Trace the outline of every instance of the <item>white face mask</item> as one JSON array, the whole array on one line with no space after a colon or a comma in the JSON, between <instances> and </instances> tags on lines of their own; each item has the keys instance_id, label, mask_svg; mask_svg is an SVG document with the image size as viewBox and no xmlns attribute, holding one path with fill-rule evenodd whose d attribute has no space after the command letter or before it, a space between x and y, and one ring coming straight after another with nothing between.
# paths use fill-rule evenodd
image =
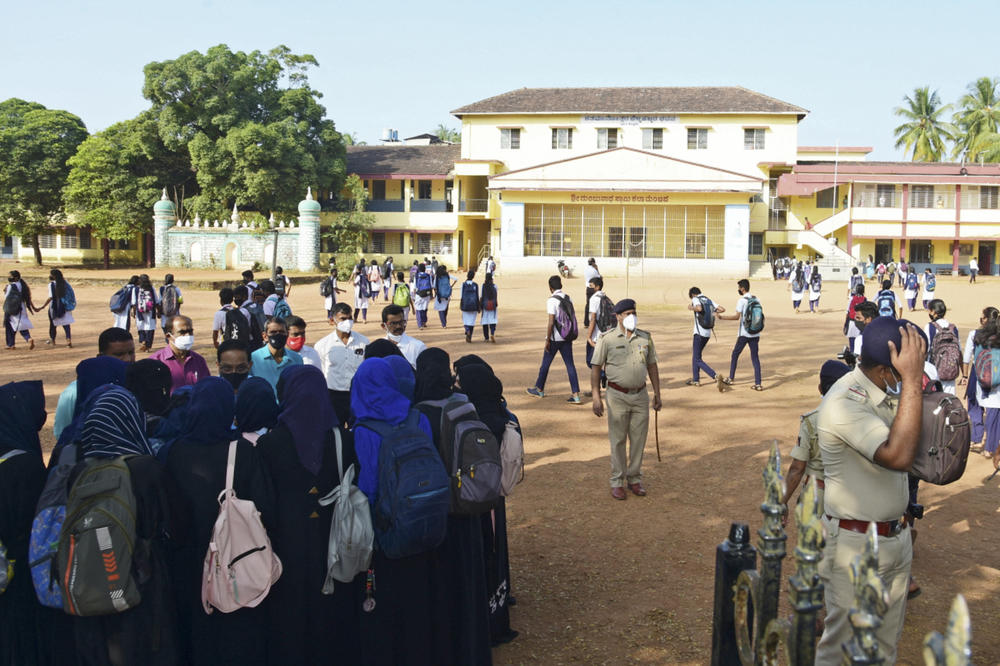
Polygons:
<instances>
[{"instance_id":1,"label":"white face mask","mask_svg":"<svg viewBox=\"0 0 1000 666\"><path fill-rule=\"evenodd\" d=\"M337 330L344 333L350 333L352 329L353 325L353 319L346 319L339 321L336 325Z\"/></svg>"},{"instance_id":2,"label":"white face mask","mask_svg":"<svg viewBox=\"0 0 1000 666\"><path fill-rule=\"evenodd\" d=\"M634 314L630 314L622 320L623 327L628 331L634 331L637 326L637 316Z\"/></svg>"},{"instance_id":3,"label":"white face mask","mask_svg":"<svg viewBox=\"0 0 1000 666\"><path fill-rule=\"evenodd\" d=\"M194 335L184 335L173 338L173 345L177 348L184 351L188 351L192 349L194 344Z\"/></svg>"},{"instance_id":4,"label":"white face mask","mask_svg":"<svg viewBox=\"0 0 1000 666\"><path fill-rule=\"evenodd\" d=\"M901 389L902 383L901 379L896 379L896 375L894 371L890 367L890 372L893 376L896 381L895 385L890 385L887 383L885 391L887 395L895 397L901 393Z\"/></svg>"},{"instance_id":5,"label":"white face mask","mask_svg":"<svg viewBox=\"0 0 1000 666\"><path fill-rule=\"evenodd\" d=\"M398 335L387 332L387 336L386 334L387 339L393 342L398 344L401 340L402 339L402 335Z\"/></svg>"}]
</instances>

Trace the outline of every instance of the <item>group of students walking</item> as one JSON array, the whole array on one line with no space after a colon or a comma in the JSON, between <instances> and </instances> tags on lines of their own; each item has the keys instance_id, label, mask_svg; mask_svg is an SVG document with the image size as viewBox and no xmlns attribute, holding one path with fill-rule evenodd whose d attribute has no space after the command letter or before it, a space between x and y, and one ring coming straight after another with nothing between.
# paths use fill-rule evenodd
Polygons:
<instances>
[{"instance_id":1,"label":"group of students walking","mask_svg":"<svg viewBox=\"0 0 1000 666\"><path fill-rule=\"evenodd\" d=\"M30 288L18 270L9 271L8 283L4 290L3 311L6 350L16 350L17 335L20 334L30 349L34 349L36 343L30 334L34 327L29 314L46 311L49 321L47 345L55 344L57 329L61 326L68 347L72 348L72 337L71 326L74 322L73 311L76 307L76 300L74 290L64 278L60 269L51 269L49 276L49 283L47 289L47 299L39 305L34 304Z\"/></svg>"}]
</instances>

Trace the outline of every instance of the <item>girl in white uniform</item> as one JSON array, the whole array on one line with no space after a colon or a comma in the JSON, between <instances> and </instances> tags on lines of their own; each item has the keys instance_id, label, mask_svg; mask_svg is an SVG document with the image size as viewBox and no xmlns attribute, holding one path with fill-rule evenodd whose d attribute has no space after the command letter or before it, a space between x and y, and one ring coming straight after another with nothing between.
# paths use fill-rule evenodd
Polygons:
<instances>
[{"instance_id":1,"label":"girl in white uniform","mask_svg":"<svg viewBox=\"0 0 1000 666\"><path fill-rule=\"evenodd\" d=\"M935 298L936 282L936 278L932 273L930 268L927 268L920 278L920 283L922 286L921 298L924 309L927 309L929 301Z\"/></svg>"},{"instance_id":2,"label":"girl in white uniform","mask_svg":"<svg viewBox=\"0 0 1000 666\"><path fill-rule=\"evenodd\" d=\"M434 308L438 313L442 328L447 328L447 316L450 303L450 291L447 297L441 296L438 289L439 285L442 285L442 281L446 282L449 288L453 288L457 280L451 277L444 265L440 265L437 270L437 274L434 283Z\"/></svg>"},{"instance_id":3,"label":"girl in white uniform","mask_svg":"<svg viewBox=\"0 0 1000 666\"><path fill-rule=\"evenodd\" d=\"M371 298L373 303L377 301L382 288L382 280L380 267L375 259L372 259L367 269L367 274L371 288Z\"/></svg>"},{"instance_id":4,"label":"girl in white uniform","mask_svg":"<svg viewBox=\"0 0 1000 666\"><path fill-rule=\"evenodd\" d=\"M363 323L367 323L367 312L369 303L369 299L367 295L362 296L361 291L361 274L367 271L364 260L352 271L351 279L354 287L355 302L354 319L356 322L360 310L363 317Z\"/></svg>"},{"instance_id":5,"label":"girl in white uniform","mask_svg":"<svg viewBox=\"0 0 1000 666\"><path fill-rule=\"evenodd\" d=\"M792 274L788 281L791 294L791 298L794 310L798 314L803 295L807 287L803 273L802 264L798 264Z\"/></svg>"},{"instance_id":6,"label":"girl in white uniform","mask_svg":"<svg viewBox=\"0 0 1000 666\"><path fill-rule=\"evenodd\" d=\"M483 331L484 339L495 344L495 334L497 323L498 293L496 285L493 279L493 273L487 273L485 276L480 298L482 309L481 322Z\"/></svg>"},{"instance_id":7,"label":"girl in white uniform","mask_svg":"<svg viewBox=\"0 0 1000 666\"><path fill-rule=\"evenodd\" d=\"M21 302L19 311L14 315L4 315L4 324L7 350L15 349L16 333L20 333L29 345L29 349L34 349L34 341L29 333L33 326L28 316L29 311L37 312L39 308L35 308L31 300L30 288L21 278L19 271L13 270L9 272L8 284L4 293L4 304L13 291L19 292Z\"/></svg>"},{"instance_id":8,"label":"girl in white uniform","mask_svg":"<svg viewBox=\"0 0 1000 666\"><path fill-rule=\"evenodd\" d=\"M821 296L822 280L818 266L814 266L812 272L809 284L810 294L809 292L810 312L818 312L820 296Z\"/></svg>"},{"instance_id":9,"label":"girl in white uniform","mask_svg":"<svg viewBox=\"0 0 1000 666\"><path fill-rule=\"evenodd\" d=\"M54 344L58 326L62 326L66 339L67 347L72 348L71 324L75 322L71 310L65 307L65 298L68 288L60 269L51 269L50 274L50 282L48 286L48 298L42 307L48 306L49 328L49 337L45 344ZM62 311L62 316L54 316L57 311ZM58 308L56 303L60 304Z\"/></svg>"},{"instance_id":10,"label":"girl in white uniform","mask_svg":"<svg viewBox=\"0 0 1000 666\"><path fill-rule=\"evenodd\" d=\"M134 292L135 296L137 333L141 344L141 351L151 351L157 323L156 313L157 305L160 301L157 291L153 288L148 275L142 274L140 278L140 284Z\"/></svg>"},{"instance_id":11,"label":"girl in white uniform","mask_svg":"<svg viewBox=\"0 0 1000 666\"><path fill-rule=\"evenodd\" d=\"M471 270L467 272L467 280L462 284L460 293L464 294L468 288L475 296L475 301L476 309L468 310L464 309L463 305L473 305L473 303L466 303L460 302L460 306L466 341L470 343L478 315L482 305L479 296L479 287L474 281L475 271ZM463 297L461 301L466 301Z\"/></svg>"},{"instance_id":12,"label":"girl in white uniform","mask_svg":"<svg viewBox=\"0 0 1000 666\"><path fill-rule=\"evenodd\" d=\"M127 331L130 330L130 316L135 306L136 300L135 290L137 289L139 282L139 276L134 275L123 288L127 290L127 298L129 305L122 313L112 313L114 318L113 327L121 328Z\"/></svg>"}]
</instances>

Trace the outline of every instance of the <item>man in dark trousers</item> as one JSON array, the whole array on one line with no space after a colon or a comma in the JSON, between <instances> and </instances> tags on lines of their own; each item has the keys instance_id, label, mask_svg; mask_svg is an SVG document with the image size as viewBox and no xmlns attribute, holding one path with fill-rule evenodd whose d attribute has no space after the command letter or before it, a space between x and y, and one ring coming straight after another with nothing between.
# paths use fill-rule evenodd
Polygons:
<instances>
[{"instance_id":1,"label":"man in dark trousers","mask_svg":"<svg viewBox=\"0 0 1000 666\"><path fill-rule=\"evenodd\" d=\"M554 275L549 278L548 283L551 294L546 303L548 318L542 363L534 386L527 389L527 394L540 398L544 397L544 389L550 365L556 354L561 355L566 366L572 394L567 402L578 405L582 403L577 374L574 363L572 349L572 340L564 340L556 324L556 319L563 300L572 311L572 304L568 295L563 293L561 279L558 275Z\"/></svg>"}]
</instances>

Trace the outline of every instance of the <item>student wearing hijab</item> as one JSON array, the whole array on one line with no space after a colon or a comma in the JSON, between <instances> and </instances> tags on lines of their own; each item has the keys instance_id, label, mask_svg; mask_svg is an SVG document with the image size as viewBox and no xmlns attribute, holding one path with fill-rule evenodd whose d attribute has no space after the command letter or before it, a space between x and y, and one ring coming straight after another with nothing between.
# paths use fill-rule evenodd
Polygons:
<instances>
[{"instance_id":1,"label":"student wearing hijab","mask_svg":"<svg viewBox=\"0 0 1000 666\"><path fill-rule=\"evenodd\" d=\"M166 458L166 468L178 489L178 507L190 520L190 529L175 555L173 568L180 635L185 638L181 647L182 661L196 666L225 663L240 664L267 664L267 601L255 608L244 608L231 613L205 613L201 600L203 564L219 509L219 494L225 488L229 443L239 437L232 427L234 416L234 399L231 384L220 377L207 377L194 384L183 418L184 432L170 448ZM233 488L238 498L254 502L265 525L271 526L274 514L273 493L267 472L258 453L249 441L240 440L237 448Z\"/></svg>"},{"instance_id":2,"label":"student wearing hijab","mask_svg":"<svg viewBox=\"0 0 1000 666\"><path fill-rule=\"evenodd\" d=\"M76 395L73 414L71 422L62 429L50 459L50 465L58 460L59 454L63 447L78 437L83 421L87 413L85 407L98 388L110 384L122 386L126 383L127 364L116 358L109 356L99 356L82 360L77 366Z\"/></svg>"},{"instance_id":3,"label":"student wearing hijab","mask_svg":"<svg viewBox=\"0 0 1000 666\"><path fill-rule=\"evenodd\" d=\"M375 358L386 358L390 356L396 356L403 357L403 353L395 343L385 338L379 338L366 345L364 351L364 359Z\"/></svg>"},{"instance_id":4,"label":"student wearing hijab","mask_svg":"<svg viewBox=\"0 0 1000 666\"><path fill-rule=\"evenodd\" d=\"M267 381L256 377L251 377L242 383L236 397L235 412L235 419L237 430L249 441L255 444L258 438L276 426L278 417L278 405L275 399L274 393Z\"/></svg>"},{"instance_id":5,"label":"student wearing hijab","mask_svg":"<svg viewBox=\"0 0 1000 666\"><path fill-rule=\"evenodd\" d=\"M133 339L130 333L122 329L112 327L103 331L100 335L98 341L98 356L107 356L115 358L125 363L135 363L135 348ZM77 381L75 378L60 394L56 409L53 427L55 438L59 438L62 432L72 421L76 411L77 391Z\"/></svg>"},{"instance_id":6,"label":"student wearing hijab","mask_svg":"<svg viewBox=\"0 0 1000 666\"><path fill-rule=\"evenodd\" d=\"M173 487L162 466L151 457L151 450L145 434L144 420L138 403L131 393L119 386L104 386L88 402L79 440L79 454L84 458L111 458L126 455L135 500L137 541L133 575L138 585L142 601L138 606L117 614L91 617L71 616L78 663L105 666L114 664L173 665L181 662L178 651L172 583L167 563L174 535L183 533L183 514L170 511L177 501Z\"/></svg>"},{"instance_id":7,"label":"student wearing hijab","mask_svg":"<svg viewBox=\"0 0 1000 666\"><path fill-rule=\"evenodd\" d=\"M264 459L273 481L276 503L274 526L270 531L272 545L283 564L282 576L271 589L267 603L269 610L267 655L270 663L292 666L334 662L348 664L362 663L359 620L365 576L360 574L353 583L337 583L334 595L322 595L327 569L327 553L333 506L319 506L318 501L340 483L334 432L338 419L327 395L326 381L321 371L313 366L297 365L285 370L278 381L278 426L258 439L257 448ZM353 439L349 431L341 431L344 468L356 462Z\"/></svg>"},{"instance_id":8,"label":"student wearing hijab","mask_svg":"<svg viewBox=\"0 0 1000 666\"><path fill-rule=\"evenodd\" d=\"M396 355L390 354L384 358L389 364L392 369L400 391L412 404L415 396L415 375L412 367L401 354Z\"/></svg>"},{"instance_id":9,"label":"student wearing hijab","mask_svg":"<svg viewBox=\"0 0 1000 666\"><path fill-rule=\"evenodd\" d=\"M154 432L160 420L167 411L170 405L170 392L172 381L170 370L166 365L159 361L147 358L139 361L126 367L125 387L136 397L145 416L147 436Z\"/></svg>"},{"instance_id":10,"label":"student wearing hijab","mask_svg":"<svg viewBox=\"0 0 1000 666\"><path fill-rule=\"evenodd\" d=\"M50 645L50 631L46 629L63 612L40 607L35 596L28 564L28 544L35 512L35 505L44 485L46 475L38 433L46 419L44 391L41 381L11 382L0 387L0 442L0 541L7 550L6 556L13 564L13 575L5 592L0 595L0 664L7 666L47 663L48 659L43 653Z\"/></svg>"}]
</instances>

